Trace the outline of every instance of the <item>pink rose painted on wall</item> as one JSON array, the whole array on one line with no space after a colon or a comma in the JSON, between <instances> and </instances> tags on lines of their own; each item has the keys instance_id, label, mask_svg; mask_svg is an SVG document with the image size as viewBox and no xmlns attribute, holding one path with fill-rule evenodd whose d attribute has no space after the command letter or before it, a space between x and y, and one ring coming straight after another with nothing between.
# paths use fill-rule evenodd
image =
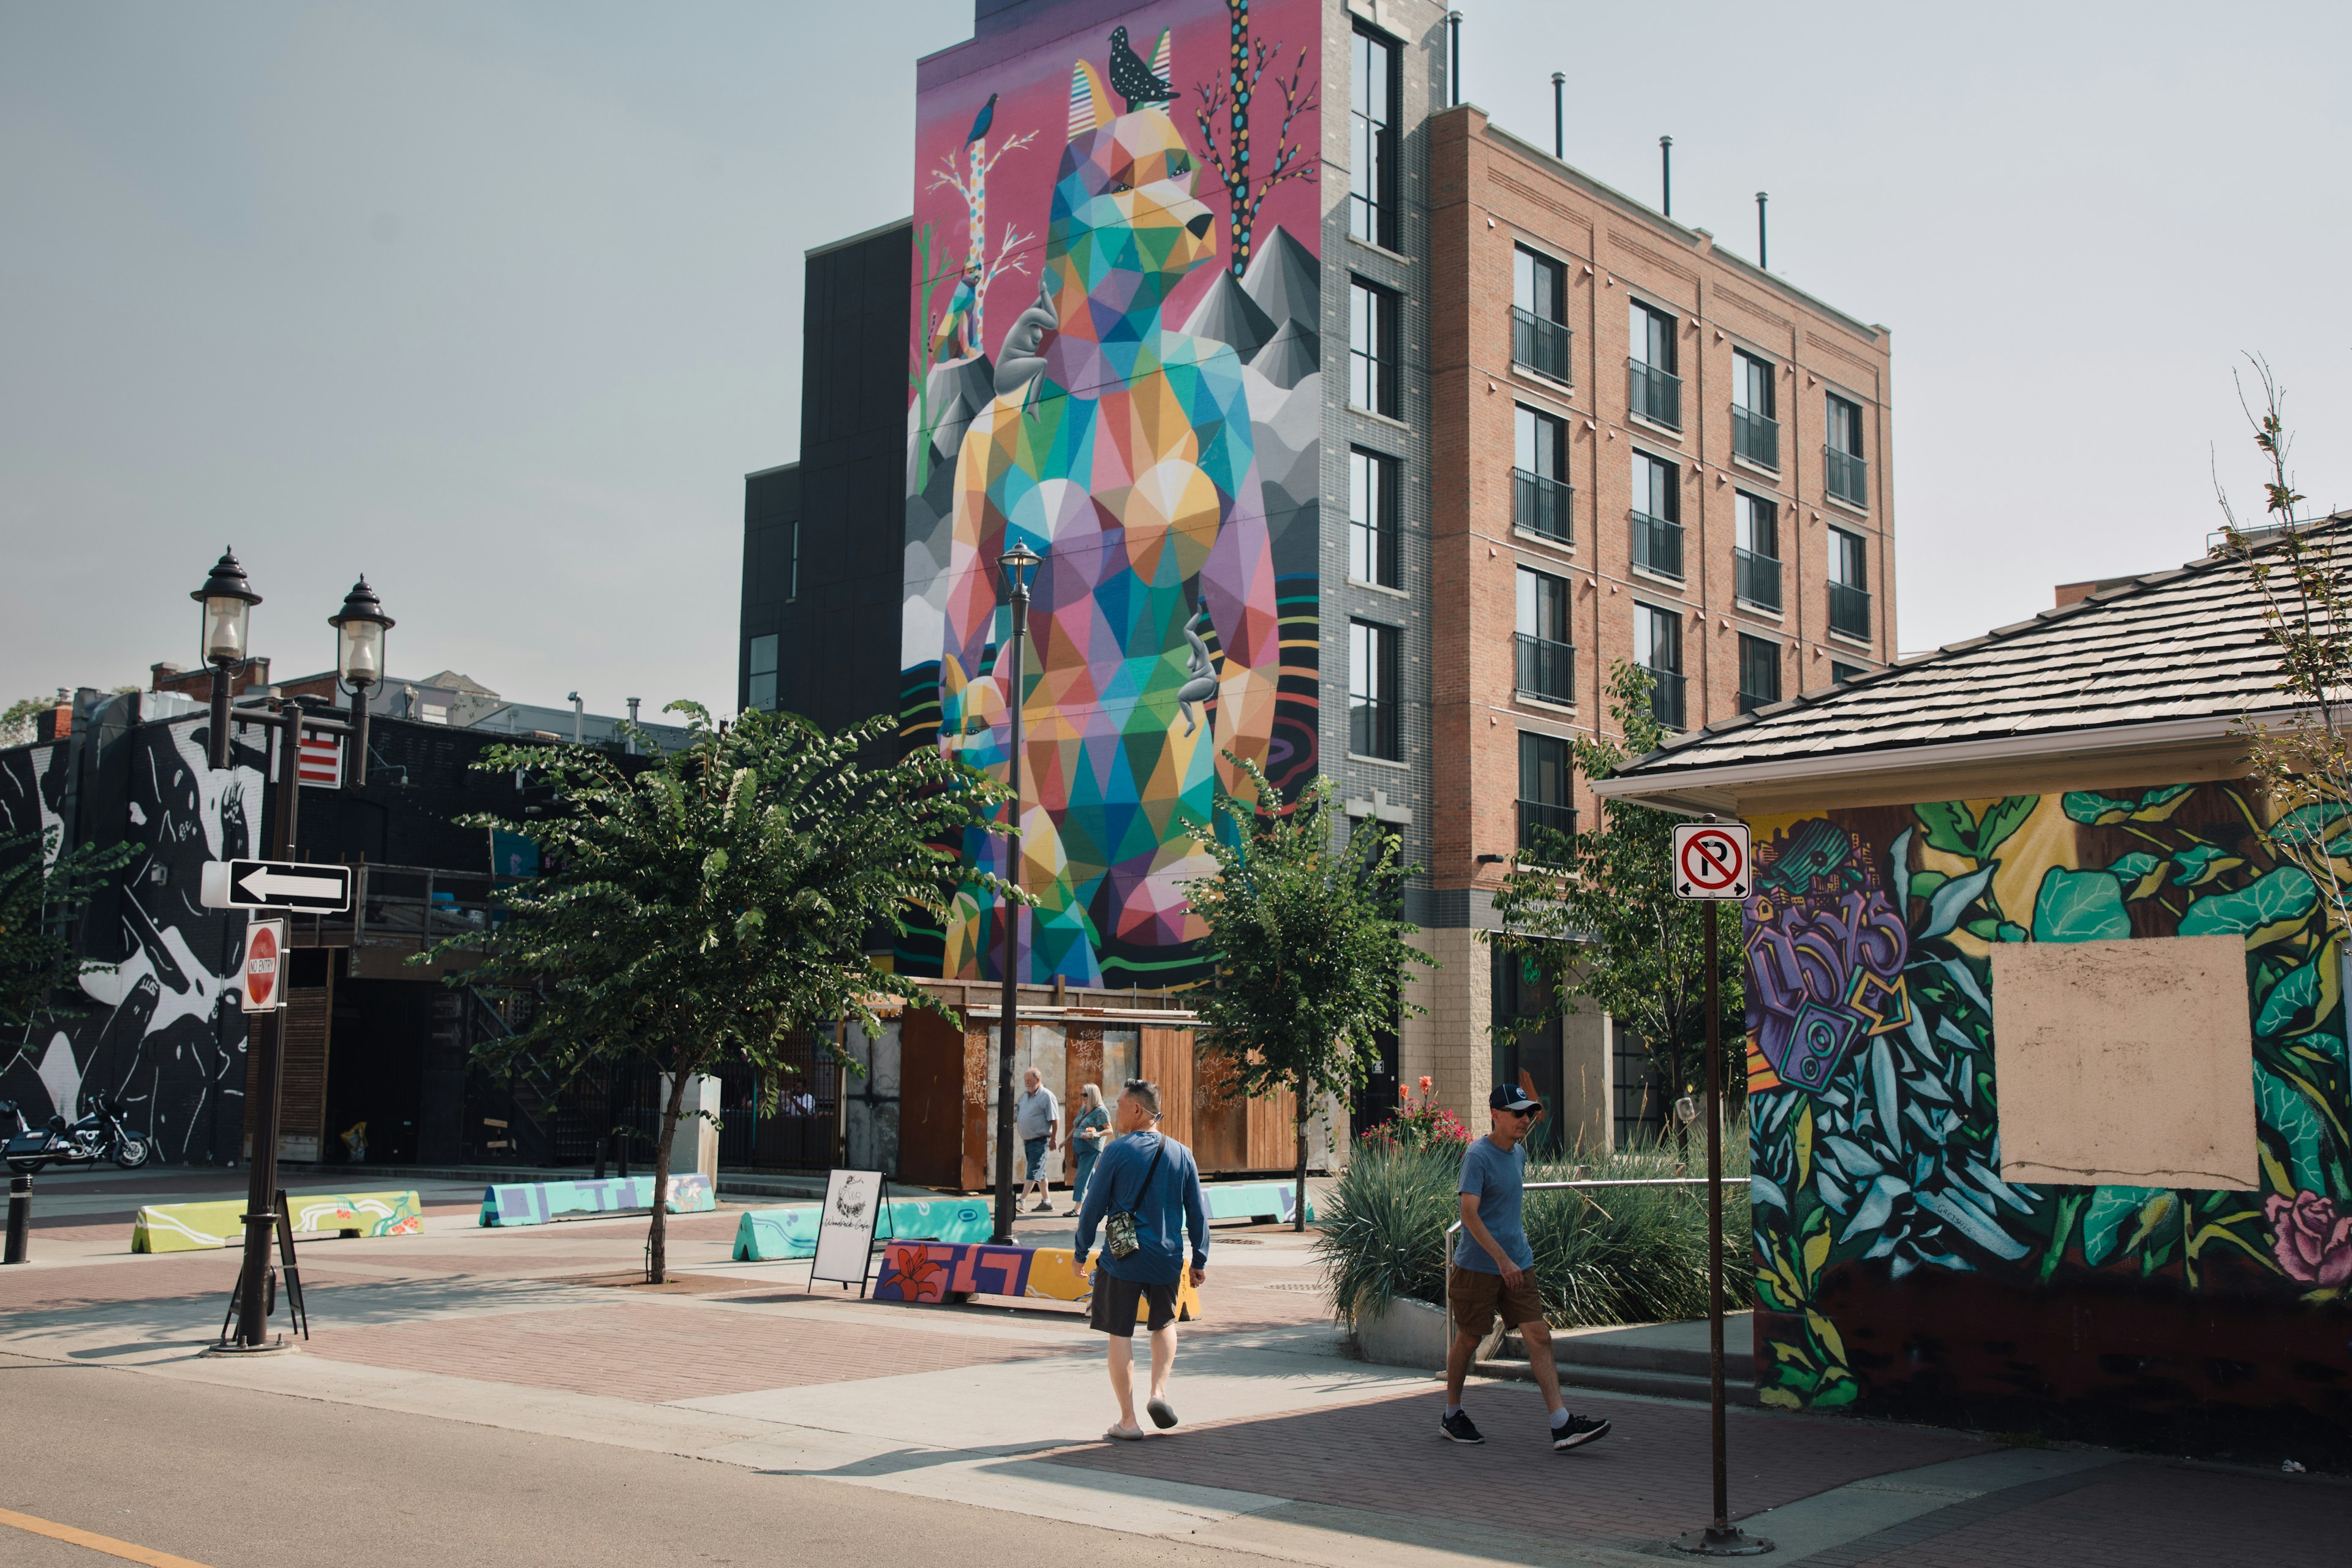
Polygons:
<instances>
[{"instance_id":1,"label":"pink rose painted on wall","mask_svg":"<svg viewBox=\"0 0 2352 1568\"><path fill-rule=\"evenodd\" d=\"M2352 1285L2352 1215L2339 1215L2332 1200L2306 1190L2291 1198L2273 1194L2265 1203L2265 1215L2274 1232L2273 1249L2277 1262L2290 1278L2325 1289Z\"/></svg>"}]
</instances>

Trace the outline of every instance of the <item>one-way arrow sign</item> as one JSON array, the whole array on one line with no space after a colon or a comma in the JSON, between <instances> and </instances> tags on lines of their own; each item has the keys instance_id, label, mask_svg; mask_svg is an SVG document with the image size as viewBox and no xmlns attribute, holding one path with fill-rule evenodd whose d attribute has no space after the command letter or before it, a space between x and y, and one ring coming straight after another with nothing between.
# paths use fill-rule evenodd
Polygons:
<instances>
[{"instance_id":1,"label":"one-way arrow sign","mask_svg":"<svg viewBox=\"0 0 2352 1568\"><path fill-rule=\"evenodd\" d=\"M305 913L338 913L349 910L351 900L351 871L342 866L237 859L207 863L204 868L200 901L207 908L286 910Z\"/></svg>"}]
</instances>

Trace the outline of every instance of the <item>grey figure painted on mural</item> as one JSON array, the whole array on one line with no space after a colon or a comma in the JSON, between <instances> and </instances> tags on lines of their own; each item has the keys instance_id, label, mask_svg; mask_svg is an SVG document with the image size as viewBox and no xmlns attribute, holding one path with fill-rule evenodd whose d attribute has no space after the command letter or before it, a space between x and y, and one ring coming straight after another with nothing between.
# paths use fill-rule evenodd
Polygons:
<instances>
[{"instance_id":1,"label":"grey figure painted on mural","mask_svg":"<svg viewBox=\"0 0 2352 1568\"><path fill-rule=\"evenodd\" d=\"M1180 709L1186 722L1185 735L1196 733L1199 724L1193 711L1193 704L1203 702L1217 691L1217 682L1213 661L1203 639L1195 629L1196 626L1209 623L1208 610L1202 605L1185 624L1182 634L1190 647L1188 678L1177 693Z\"/></svg>"}]
</instances>

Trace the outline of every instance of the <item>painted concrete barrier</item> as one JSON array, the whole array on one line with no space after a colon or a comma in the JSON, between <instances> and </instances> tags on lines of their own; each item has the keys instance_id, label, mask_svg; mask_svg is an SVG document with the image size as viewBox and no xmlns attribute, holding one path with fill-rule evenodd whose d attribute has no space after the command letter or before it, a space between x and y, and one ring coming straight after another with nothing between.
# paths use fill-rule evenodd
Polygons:
<instances>
[{"instance_id":1,"label":"painted concrete barrier","mask_svg":"<svg viewBox=\"0 0 2352 1568\"><path fill-rule=\"evenodd\" d=\"M994 1233L991 1200L982 1199L891 1199L885 1215L877 1216L877 1237L885 1241L900 1237L956 1243L986 1243ZM744 1212L740 1218L732 1257L737 1261L761 1261L812 1258L814 1253L820 1208L815 1204Z\"/></svg>"},{"instance_id":2,"label":"painted concrete barrier","mask_svg":"<svg viewBox=\"0 0 2352 1568\"><path fill-rule=\"evenodd\" d=\"M1094 1269L1078 1272L1073 1249L1008 1246L906 1242L885 1246L880 1275L872 1293L876 1300L936 1303L973 1294L1086 1302L1091 1300ZM1199 1292L1187 1277L1179 1284L1178 1314L1181 1321L1197 1321L1203 1315ZM1148 1316L1148 1301L1138 1301L1139 1322Z\"/></svg>"},{"instance_id":3,"label":"painted concrete barrier","mask_svg":"<svg viewBox=\"0 0 2352 1568\"><path fill-rule=\"evenodd\" d=\"M289 1194L289 1206L294 1231L299 1234L375 1237L423 1234L423 1220L419 1193L410 1190L326 1194ZM131 1250L134 1253L156 1253L219 1248L242 1244L245 1199L143 1206L134 1215Z\"/></svg>"},{"instance_id":4,"label":"painted concrete barrier","mask_svg":"<svg viewBox=\"0 0 2352 1568\"><path fill-rule=\"evenodd\" d=\"M1202 1188L1210 1219L1273 1219L1287 1223L1293 1219L1297 1192L1295 1183L1204 1184ZM1305 1219L1311 1224L1315 1216L1310 1196Z\"/></svg>"},{"instance_id":5,"label":"painted concrete barrier","mask_svg":"<svg viewBox=\"0 0 2352 1568\"><path fill-rule=\"evenodd\" d=\"M511 1226L544 1224L567 1216L649 1212L654 1200L654 1178L648 1175L600 1181L492 1184L486 1192L478 1222L483 1226ZM670 1175L666 1206L670 1213L709 1212L717 1208L715 1188L709 1176L694 1172Z\"/></svg>"}]
</instances>

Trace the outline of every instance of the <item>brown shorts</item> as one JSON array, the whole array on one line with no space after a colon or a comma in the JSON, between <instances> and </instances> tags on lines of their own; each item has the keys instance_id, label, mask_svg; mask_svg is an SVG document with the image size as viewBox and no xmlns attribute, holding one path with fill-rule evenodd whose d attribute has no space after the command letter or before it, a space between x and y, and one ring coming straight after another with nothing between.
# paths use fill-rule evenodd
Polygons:
<instances>
[{"instance_id":1,"label":"brown shorts","mask_svg":"<svg viewBox=\"0 0 2352 1568\"><path fill-rule=\"evenodd\" d=\"M1456 1333L1483 1338L1498 1312L1507 1327L1513 1328L1543 1319L1543 1311L1533 1271L1523 1271L1521 1284L1515 1289L1507 1286L1501 1275L1458 1268L1452 1268L1447 1293Z\"/></svg>"}]
</instances>

